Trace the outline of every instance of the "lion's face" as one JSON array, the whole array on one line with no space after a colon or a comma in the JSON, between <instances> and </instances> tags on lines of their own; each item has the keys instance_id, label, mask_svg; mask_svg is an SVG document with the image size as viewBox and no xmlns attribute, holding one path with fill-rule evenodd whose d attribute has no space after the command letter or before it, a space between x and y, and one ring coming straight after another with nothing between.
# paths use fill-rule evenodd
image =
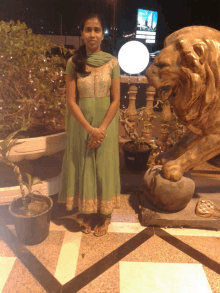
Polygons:
<instances>
[{"instance_id":1,"label":"lion's face","mask_svg":"<svg viewBox=\"0 0 220 293\"><path fill-rule=\"evenodd\" d=\"M153 64L147 69L146 74L149 81L157 90L159 97L163 100L169 100L177 115L183 123L193 120L199 115L200 108L203 103L202 96L205 100L208 98L206 93L210 83L212 83L215 88L215 76L216 74L209 64L213 62L213 55L219 54L219 40L215 41L210 37L209 31L218 33L218 38L220 34L219 32L206 27L190 27L179 30L165 39L165 47L156 57ZM215 56L214 60L218 60L218 56Z\"/></svg>"}]
</instances>

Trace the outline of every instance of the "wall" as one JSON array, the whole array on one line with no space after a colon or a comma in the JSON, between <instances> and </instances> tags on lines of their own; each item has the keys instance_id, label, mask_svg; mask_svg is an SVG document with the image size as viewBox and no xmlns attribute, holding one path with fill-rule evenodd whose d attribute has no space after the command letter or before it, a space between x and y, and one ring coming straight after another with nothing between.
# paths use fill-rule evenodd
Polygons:
<instances>
[{"instance_id":1,"label":"wall","mask_svg":"<svg viewBox=\"0 0 220 293\"><path fill-rule=\"evenodd\" d=\"M78 36L69 36L53 35L42 35L45 37L50 40L57 45L63 44L66 45L74 45L76 50L77 49L78 49L81 44L82 46L82 41L80 37Z\"/></svg>"}]
</instances>

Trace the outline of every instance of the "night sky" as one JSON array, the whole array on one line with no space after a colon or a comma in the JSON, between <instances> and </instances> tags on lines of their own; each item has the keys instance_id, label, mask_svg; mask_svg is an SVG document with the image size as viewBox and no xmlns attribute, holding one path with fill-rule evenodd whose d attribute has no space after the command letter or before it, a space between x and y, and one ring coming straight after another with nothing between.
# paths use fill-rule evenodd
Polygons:
<instances>
[{"instance_id":1,"label":"night sky","mask_svg":"<svg viewBox=\"0 0 220 293\"><path fill-rule=\"evenodd\" d=\"M162 49L164 38L174 31L183 27L193 25L206 25L220 30L220 4L219 0L200 1L198 0L144 0L81 0L22 0L2 0L0 3L0 20L9 21L10 19L24 21L35 33L48 34L61 34L61 14L62 16L62 35L73 35L78 33L77 27L83 15L88 12L95 11L103 14L106 22L106 27L109 28L112 26L113 12L113 1L117 1L116 17L117 15L117 37L119 40L124 32L131 32L135 29L137 8L148 9L158 11L159 16L157 30L157 43L154 49Z\"/></svg>"}]
</instances>

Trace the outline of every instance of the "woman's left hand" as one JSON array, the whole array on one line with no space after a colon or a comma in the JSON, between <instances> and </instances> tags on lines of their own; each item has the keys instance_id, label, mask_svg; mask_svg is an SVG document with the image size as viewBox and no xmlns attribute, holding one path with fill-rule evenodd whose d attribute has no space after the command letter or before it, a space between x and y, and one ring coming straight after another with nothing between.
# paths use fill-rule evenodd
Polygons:
<instances>
[{"instance_id":1,"label":"woman's left hand","mask_svg":"<svg viewBox=\"0 0 220 293\"><path fill-rule=\"evenodd\" d=\"M98 140L98 141L91 137L89 142L87 146L90 148L96 148L102 143L103 139Z\"/></svg>"}]
</instances>

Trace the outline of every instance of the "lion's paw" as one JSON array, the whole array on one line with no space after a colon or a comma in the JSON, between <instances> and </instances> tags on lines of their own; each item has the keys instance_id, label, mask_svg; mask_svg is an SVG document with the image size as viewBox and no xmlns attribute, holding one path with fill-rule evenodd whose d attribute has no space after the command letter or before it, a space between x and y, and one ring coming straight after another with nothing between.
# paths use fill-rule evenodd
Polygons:
<instances>
[{"instance_id":1,"label":"lion's paw","mask_svg":"<svg viewBox=\"0 0 220 293\"><path fill-rule=\"evenodd\" d=\"M163 152L165 153L161 153L156 157L155 162L157 165L163 165L169 161L172 160L176 159L172 156L172 155L167 152Z\"/></svg>"},{"instance_id":2,"label":"lion's paw","mask_svg":"<svg viewBox=\"0 0 220 293\"><path fill-rule=\"evenodd\" d=\"M170 180L177 181L181 179L183 175L182 168L174 161L169 161L163 166L162 171L163 174L166 179Z\"/></svg>"}]
</instances>

